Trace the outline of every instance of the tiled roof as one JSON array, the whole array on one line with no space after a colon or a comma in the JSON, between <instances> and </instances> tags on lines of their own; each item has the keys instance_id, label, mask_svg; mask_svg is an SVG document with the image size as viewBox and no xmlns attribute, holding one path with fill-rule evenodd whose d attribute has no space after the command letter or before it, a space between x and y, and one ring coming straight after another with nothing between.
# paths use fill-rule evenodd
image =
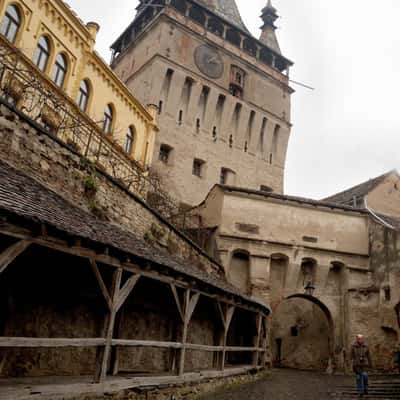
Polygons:
<instances>
[{"instance_id":1,"label":"tiled roof","mask_svg":"<svg viewBox=\"0 0 400 400\"><path fill-rule=\"evenodd\" d=\"M350 204L355 200L358 202L364 199L365 196L373 190L381 183L390 175L395 171L391 171L373 179L367 181L351 188L324 199L324 201L334 202L340 204Z\"/></svg>"},{"instance_id":2,"label":"tiled roof","mask_svg":"<svg viewBox=\"0 0 400 400\"><path fill-rule=\"evenodd\" d=\"M322 201L306 198L294 196L277 194L272 192L268 192L250 189L231 186L221 185L215 185L221 188L225 191L248 194L252 194L268 198L299 203L319 207L325 207L333 209L338 209L348 211L366 213L366 211L362 209L359 209L329 201Z\"/></svg>"},{"instance_id":3,"label":"tiled roof","mask_svg":"<svg viewBox=\"0 0 400 400\"><path fill-rule=\"evenodd\" d=\"M178 273L201 281L211 286L242 298L253 303L268 308L265 304L244 295L238 289L231 285L222 277L215 274L211 275L200 269L194 267L192 263L171 255L167 251L153 247L136 235L110 223L97 219L89 213L75 206L31 178L0 160L0 212L5 211L12 214L37 223L43 223L69 235L74 236L120 250L138 258L169 268Z\"/></svg>"},{"instance_id":4,"label":"tiled roof","mask_svg":"<svg viewBox=\"0 0 400 400\"><path fill-rule=\"evenodd\" d=\"M241 17L235 0L197 0L197 2L203 5L223 18L228 21L242 29L248 31Z\"/></svg>"}]
</instances>

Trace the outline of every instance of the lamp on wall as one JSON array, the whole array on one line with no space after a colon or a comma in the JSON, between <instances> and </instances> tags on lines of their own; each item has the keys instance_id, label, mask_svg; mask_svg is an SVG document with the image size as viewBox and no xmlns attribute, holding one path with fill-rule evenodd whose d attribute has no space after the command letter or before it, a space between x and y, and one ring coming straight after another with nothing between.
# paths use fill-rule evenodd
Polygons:
<instances>
[{"instance_id":1,"label":"lamp on wall","mask_svg":"<svg viewBox=\"0 0 400 400\"><path fill-rule=\"evenodd\" d=\"M305 293L306 294L310 296L313 296L315 290L315 286L313 285L312 281L308 281L307 285L304 287Z\"/></svg>"}]
</instances>

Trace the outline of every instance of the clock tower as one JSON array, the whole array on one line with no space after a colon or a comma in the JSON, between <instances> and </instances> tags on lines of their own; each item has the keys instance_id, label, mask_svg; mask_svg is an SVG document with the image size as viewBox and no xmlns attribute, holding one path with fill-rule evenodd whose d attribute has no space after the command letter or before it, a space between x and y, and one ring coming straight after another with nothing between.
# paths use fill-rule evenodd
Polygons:
<instances>
[{"instance_id":1,"label":"clock tower","mask_svg":"<svg viewBox=\"0 0 400 400\"><path fill-rule=\"evenodd\" d=\"M216 183L282 193L286 154L291 127L290 118L290 98L293 90L289 87L289 69L292 63L282 55L275 33L274 23L278 16L270 1L262 11L263 26L260 39L253 37L244 24L234 0L141 0L135 18L112 46L113 54L112 66L117 74L141 101L158 107L158 123L160 130L157 140L152 168L162 175L171 195L186 205L195 205L201 202Z\"/></svg>"}]
</instances>

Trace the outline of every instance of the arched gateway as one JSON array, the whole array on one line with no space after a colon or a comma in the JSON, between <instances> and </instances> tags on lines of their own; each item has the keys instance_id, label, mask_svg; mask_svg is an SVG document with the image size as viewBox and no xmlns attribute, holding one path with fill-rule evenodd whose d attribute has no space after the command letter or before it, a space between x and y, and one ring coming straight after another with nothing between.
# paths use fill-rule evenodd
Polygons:
<instances>
[{"instance_id":1,"label":"arched gateway","mask_svg":"<svg viewBox=\"0 0 400 400\"><path fill-rule=\"evenodd\" d=\"M304 369L326 370L331 369L334 360L335 344L335 330L334 321L331 313L327 306L314 296L306 294L292 294L276 305L273 311L271 323L271 344L273 361L276 366Z\"/></svg>"}]
</instances>

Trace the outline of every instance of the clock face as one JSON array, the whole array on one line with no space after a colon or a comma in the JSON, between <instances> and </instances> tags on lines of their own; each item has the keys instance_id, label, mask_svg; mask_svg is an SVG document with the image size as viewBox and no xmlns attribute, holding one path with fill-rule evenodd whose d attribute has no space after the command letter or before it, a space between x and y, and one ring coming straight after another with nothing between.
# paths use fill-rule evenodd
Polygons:
<instances>
[{"instance_id":1,"label":"clock face","mask_svg":"<svg viewBox=\"0 0 400 400\"><path fill-rule=\"evenodd\" d=\"M224 64L222 58L217 51L213 48L206 45L202 45L197 47L194 54L195 62L200 71L209 77L215 79L219 78L222 76L224 69Z\"/></svg>"}]
</instances>

